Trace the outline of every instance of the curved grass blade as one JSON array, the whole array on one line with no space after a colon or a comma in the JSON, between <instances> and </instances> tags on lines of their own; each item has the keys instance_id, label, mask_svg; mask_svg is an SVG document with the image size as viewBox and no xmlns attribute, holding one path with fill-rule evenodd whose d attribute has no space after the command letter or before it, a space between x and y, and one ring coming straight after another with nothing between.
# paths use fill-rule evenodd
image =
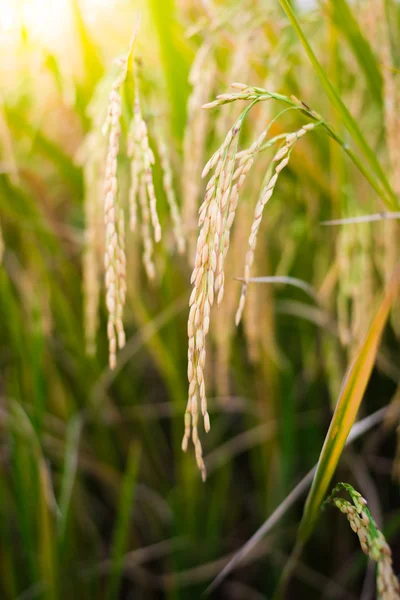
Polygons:
<instances>
[{"instance_id":1,"label":"curved grass blade","mask_svg":"<svg viewBox=\"0 0 400 600\"><path fill-rule=\"evenodd\" d=\"M106 597L109 600L114 598L118 598L119 588L123 565L123 555L126 550L126 546L130 529L130 523L136 486L136 482L140 457L140 449L135 442L131 444L129 451L126 472L122 483L117 520L114 532L113 544L111 560L111 572Z\"/></svg>"},{"instance_id":2,"label":"curved grass blade","mask_svg":"<svg viewBox=\"0 0 400 600\"><path fill-rule=\"evenodd\" d=\"M335 0L326 5L328 13L336 27L347 40L356 58L361 69L363 70L368 87L370 97L382 107L382 79L377 61L375 56L368 41L363 34L359 25L347 0Z\"/></svg>"},{"instance_id":3,"label":"curved grass blade","mask_svg":"<svg viewBox=\"0 0 400 600\"><path fill-rule=\"evenodd\" d=\"M73 490L77 471L78 461L79 445L82 426L82 418L78 415L74 415L68 424L67 428L65 444L64 466L61 487L59 506L60 512L57 526L58 530L60 554L62 554L64 547L67 529L67 525Z\"/></svg>"},{"instance_id":4,"label":"curved grass blade","mask_svg":"<svg viewBox=\"0 0 400 600\"><path fill-rule=\"evenodd\" d=\"M85 72L85 77L84 79L88 98L102 75L104 70L99 50L94 42L83 17L80 3L76 0L72 0L71 5L73 20L81 48L81 54Z\"/></svg>"},{"instance_id":5,"label":"curved grass blade","mask_svg":"<svg viewBox=\"0 0 400 600\"><path fill-rule=\"evenodd\" d=\"M204 593L206 596L216 589L229 574L253 551L255 547L273 528L295 503L305 492L311 483L317 466L316 464L299 482L271 514L263 524L240 549L239 549L216 577ZM350 444L383 420L388 411L388 407L384 407L354 424L346 441L346 446Z\"/></svg>"},{"instance_id":6,"label":"curved grass blade","mask_svg":"<svg viewBox=\"0 0 400 600\"><path fill-rule=\"evenodd\" d=\"M253 277L249 279L249 282L258 283L272 283L285 284L293 286L300 289L316 302L319 303L318 295L316 291L310 284L303 280L296 278L288 276L260 276L258 277ZM239 281L243 281L243 278L238 278L233 278Z\"/></svg>"},{"instance_id":7,"label":"curved grass blade","mask_svg":"<svg viewBox=\"0 0 400 600\"><path fill-rule=\"evenodd\" d=\"M384 220L395 220L400 219L400 212L384 212L382 213L376 213L368 215L362 215L353 217L323 221L319 224L326 226L329 226L347 224L356 224L361 223L374 222Z\"/></svg>"},{"instance_id":8,"label":"curved grass blade","mask_svg":"<svg viewBox=\"0 0 400 600\"><path fill-rule=\"evenodd\" d=\"M339 460L347 438L355 420L359 408L375 362L381 336L400 283L400 265L395 271L379 308L356 357L349 369L345 378L340 396L321 452L312 486L307 499L303 516L299 529L298 538L300 543L304 544L312 532L319 514L319 510Z\"/></svg>"},{"instance_id":9,"label":"curved grass blade","mask_svg":"<svg viewBox=\"0 0 400 600\"><path fill-rule=\"evenodd\" d=\"M167 87L172 125L172 129L177 139L181 139L185 126L186 104L189 91L187 80L189 66L190 54L184 38L184 34L175 17L176 11L176 5L175 0L165 0L161 2L157 0L149 0L147 4L149 13L156 30L163 64Z\"/></svg>"},{"instance_id":10,"label":"curved grass blade","mask_svg":"<svg viewBox=\"0 0 400 600\"><path fill-rule=\"evenodd\" d=\"M16 401L12 400L10 404L12 419L12 427L16 436L16 450L21 458L26 460L25 464L30 466L32 470L29 474L19 473L20 480L19 484L21 491L25 491L23 501L25 505L25 510L34 520L30 534L33 538L29 542L33 548L37 571L43 587L41 597L45 600L56 600L59 596L58 590L59 584L57 572L56 550L54 540L55 518L59 512L55 499L50 472L41 448L40 442L30 418L20 404Z\"/></svg>"},{"instance_id":11,"label":"curved grass blade","mask_svg":"<svg viewBox=\"0 0 400 600\"><path fill-rule=\"evenodd\" d=\"M397 197L390 185L385 173L374 152L365 138L359 126L343 102L314 53L300 25L290 4L289 0L280 0L281 5L292 25L308 56L323 86L328 97L337 111L347 129L363 154L373 172L382 185L382 200L392 209L399 206L399 202Z\"/></svg>"}]
</instances>

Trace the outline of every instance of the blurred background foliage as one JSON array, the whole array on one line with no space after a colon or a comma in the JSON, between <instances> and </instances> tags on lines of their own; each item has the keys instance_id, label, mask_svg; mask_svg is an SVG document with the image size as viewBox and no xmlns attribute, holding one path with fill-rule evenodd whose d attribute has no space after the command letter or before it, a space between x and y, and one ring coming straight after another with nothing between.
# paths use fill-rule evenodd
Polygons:
<instances>
[{"instance_id":1,"label":"blurred background foliage","mask_svg":"<svg viewBox=\"0 0 400 600\"><path fill-rule=\"evenodd\" d=\"M317 460L346 369L360 345L399 255L399 227L395 219L325 228L321 221L384 211L385 205L338 146L318 132L299 142L266 210L253 275L288 275L306 280L318 293L318 303L290 286L251 285L243 324L236 331L234 321L247 238L259 189L268 164L268 155L259 157L241 197L226 270L226 298L211 320L207 372L212 428L203 441L208 480L202 484L192 453L182 454L183 415L187 398L187 306L197 229L196 214L205 186L201 179L202 166L219 145L241 109L234 104L205 112L199 108L238 80L297 97L324 116L347 141L352 143L277 0L214 1L176 0L0 0L0 422L0 597L5 599L134 598L196 598ZM158 152L153 173L164 237L156 252L156 280L148 283L141 264L141 246L134 235L127 233L127 301L124 320L128 340L115 371L109 371L105 302L101 293L96 355L87 355L84 276L85 206L91 194L102 198L102 130L117 57L126 54L138 10L141 22L135 54L142 94L142 107L153 143L161 129L165 137L189 251L181 257L175 251ZM329 0L295 6L302 27L327 76L354 117L387 176L397 199L400 191L399 126L400 11L397 2ZM400 569L400 523L396 431L399 401L399 304L393 308L361 411L363 416L390 404L385 422L345 451L336 478L352 482L369 500L371 511L393 548L395 569ZM288 598L373 598L373 577L340 515L324 516L301 558L288 591ZM217 597L233 599L270 598L293 546L302 507L297 505L213 594ZM279 109L271 102L254 107L240 141L247 148ZM270 136L298 129L302 119L289 113L274 124ZM120 156L121 196L127 192L128 162L125 150Z\"/></svg>"}]
</instances>

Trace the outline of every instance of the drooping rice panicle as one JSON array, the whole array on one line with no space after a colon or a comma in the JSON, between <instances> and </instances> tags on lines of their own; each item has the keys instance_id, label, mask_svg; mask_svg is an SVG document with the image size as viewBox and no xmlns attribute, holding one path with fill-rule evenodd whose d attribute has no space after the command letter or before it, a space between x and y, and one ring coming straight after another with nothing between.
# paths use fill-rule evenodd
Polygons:
<instances>
[{"instance_id":1,"label":"drooping rice panicle","mask_svg":"<svg viewBox=\"0 0 400 600\"><path fill-rule=\"evenodd\" d=\"M109 365L112 370L116 367L116 356L117 344L121 349L125 342L125 336L123 331L122 316L126 293L126 263L124 243L124 230L123 213L120 207L118 197L117 160L121 130L120 119L122 111L122 101L120 89L127 72L123 70L113 84L109 99L108 113L103 132L108 136L104 191L105 196L104 205L104 216L106 232L104 266L105 271L106 304L108 312L108 319L107 330L109 342Z\"/></svg>"},{"instance_id":2,"label":"drooping rice panicle","mask_svg":"<svg viewBox=\"0 0 400 600\"><path fill-rule=\"evenodd\" d=\"M162 177L165 194L167 199L171 215L173 225L173 229L178 251L182 255L185 251L186 245L181 218L177 202L173 184L172 168L170 162L167 148L164 139L159 131L156 135L158 153L160 158L161 168L163 173Z\"/></svg>"},{"instance_id":3,"label":"drooping rice panicle","mask_svg":"<svg viewBox=\"0 0 400 600\"><path fill-rule=\"evenodd\" d=\"M205 388L204 371L206 356L205 340L209 330L211 308L215 300L219 306L222 301L224 290L224 260L229 247L230 230L234 220L238 199L238 193L251 166L251 161L244 159L240 166L240 174L235 167L238 139L245 115L242 115L228 133L220 148L212 156L204 168L202 175L204 178L211 169L215 170L206 187L205 198L199 210L199 224L201 228L197 244L195 267L190 280L194 287L190 299L190 309L188 323L188 334L189 338L188 361L189 396L185 419L185 433L181 447L186 451L191 430L195 448L197 463L205 480L206 474L205 467L202 457L202 450L197 428L199 403L202 412L206 433L210 427ZM261 147L266 134L259 137L251 149L250 156ZM191 429L186 425L191 422Z\"/></svg>"},{"instance_id":4,"label":"drooping rice panicle","mask_svg":"<svg viewBox=\"0 0 400 600\"><path fill-rule=\"evenodd\" d=\"M202 412L206 433L210 428L205 387L204 372L206 357L206 337L209 330L211 308L216 298L217 306L221 304L224 293L224 261L229 247L230 231L234 221L240 190L253 163L256 154L278 140L284 138L284 144L272 159L273 173L263 188L256 206L254 219L249 238L249 249L246 256L245 274L239 306L236 316L236 321L238 325L243 310L251 265L253 261L257 235L264 206L272 195L279 174L288 164L290 155L297 140L323 121L306 124L296 132L279 136L264 144L266 137L273 122L285 111L303 109L302 103L256 88L250 88L244 84L236 83L232 86L240 92L220 95L215 102L206 104L203 108L208 108L242 99L252 99L251 103L229 131L221 146L212 156L203 169L202 177L207 176L211 170L215 171L207 183L204 201L199 210L199 222L200 231L197 243L195 265L191 279L193 288L189 303L190 307L188 322L188 363L189 397L185 417L185 431L181 448L186 451L191 432L195 448L197 463L205 480L206 474L201 445L198 435L198 419L199 405ZM238 153L237 149L239 133L245 118L252 106L262 100L268 100L274 98L283 99L291 106L282 111L261 133L249 149ZM318 114L308 111L312 119L317 120Z\"/></svg>"},{"instance_id":5,"label":"drooping rice panicle","mask_svg":"<svg viewBox=\"0 0 400 600\"><path fill-rule=\"evenodd\" d=\"M237 203L237 190L232 187L232 178L235 165L234 150L237 146L238 137L243 120L240 118L229 132L222 145L211 160L216 167L214 176L210 180L207 186L205 198L199 212L200 234L198 238L195 265L191 279L193 289L190 299L190 309L188 323L188 334L189 338L188 357L189 398L185 418L185 433L181 447L186 451L191 431L196 454L197 464L205 480L206 472L202 456L202 449L198 434L198 413L199 404L203 417L205 431L209 431L210 426L205 389L204 372L206 356L205 340L209 330L211 308L215 297L222 297L223 289L223 264L224 232L223 227L228 205Z\"/></svg>"},{"instance_id":6,"label":"drooping rice panicle","mask_svg":"<svg viewBox=\"0 0 400 600\"><path fill-rule=\"evenodd\" d=\"M109 365L112 370L116 367L116 353L117 347L122 348L125 344L125 334L122 319L126 296L126 265L125 242L125 221L123 208L120 203L119 196L117 172L118 172L118 156L120 147L122 104L122 89L126 79L131 61L138 28L137 22L132 35L129 50L126 56L116 61L121 70L113 83L109 98L107 116L102 131L104 136L107 136L107 149L105 165L104 200L105 244L104 264L105 274L106 304L108 312L107 332L109 341Z\"/></svg>"},{"instance_id":7,"label":"drooping rice panicle","mask_svg":"<svg viewBox=\"0 0 400 600\"><path fill-rule=\"evenodd\" d=\"M126 272L124 217L123 208L119 198L118 179L118 156L120 148L122 103L122 90L125 83L137 33L138 25L136 25L132 35L127 55L114 62L120 69L112 84L108 99L107 115L104 123L103 88L99 85L87 112L92 122L92 128L78 152L76 160L84 168L85 196L84 204L86 228L83 259L85 331L86 345L88 354L94 354L96 350L95 338L98 325L98 315L100 284L100 279L103 268L105 273L106 305L108 313L109 363L112 369L116 364L116 348L125 346L125 338L122 319L126 293Z\"/></svg>"},{"instance_id":8,"label":"drooping rice panicle","mask_svg":"<svg viewBox=\"0 0 400 600\"><path fill-rule=\"evenodd\" d=\"M149 145L147 126L142 114L140 100L138 84L136 83L134 114L135 124L137 128L137 142L141 151L142 169L149 201L149 207L152 225L154 232L154 239L156 243L160 241L161 237L161 229L157 212L157 206L152 173L152 166L154 163L154 155Z\"/></svg>"},{"instance_id":9,"label":"drooping rice panicle","mask_svg":"<svg viewBox=\"0 0 400 600\"><path fill-rule=\"evenodd\" d=\"M337 507L347 518L352 530L358 535L362 551L372 560L377 563L377 595L379 600L398 600L400 597L400 587L399 582L393 570L391 550L383 535L376 525L367 506L367 501L349 484L340 483L335 488L325 502L324 506L329 504ZM352 503L336 495L341 490L347 491L352 499Z\"/></svg>"},{"instance_id":10,"label":"drooping rice panicle","mask_svg":"<svg viewBox=\"0 0 400 600\"><path fill-rule=\"evenodd\" d=\"M128 141L127 145L128 155L130 159L130 173L129 202L129 226L131 231L136 231L137 225L137 199L139 188L140 166L140 158L139 158L137 145L132 133L130 132L128 136Z\"/></svg>"},{"instance_id":11,"label":"drooping rice panicle","mask_svg":"<svg viewBox=\"0 0 400 600\"><path fill-rule=\"evenodd\" d=\"M216 100L205 104L203 106L204 109L211 109L221 105L237 101L238 100L251 100L257 98L257 94L254 91L250 90L249 91L245 91L241 93L237 92L238 93L222 94L218 95Z\"/></svg>"},{"instance_id":12,"label":"drooping rice panicle","mask_svg":"<svg viewBox=\"0 0 400 600\"><path fill-rule=\"evenodd\" d=\"M224 299L223 307L214 323L211 331L215 348L215 354L211 359L214 365L213 371L215 387L221 402L227 401L230 393L229 360L235 328L234 316L236 311L237 284L233 279L237 273L236 269L241 259L246 238L246 232L251 223L247 223L251 214L246 203L239 203L237 209L237 220L242 224L233 231L233 238L229 239L230 249L224 268L225 274ZM253 27L247 28L243 26L242 14L240 15L241 29L239 39L234 40L235 46L230 58L230 63L225 80L229 82L242 77L248 79L251 74L251 57L254 51L254 45L260 41L256 35ZM215 131L218 139L222 142L234 118L235 104L228 104L215 123ZM250 188L248 192L250 196L257 182L257 178L248 181ZM252 128L259 125L255 122ZM208 110L204 113L208 115Z\"/></svg>"},{"instance_id":13,"label":"drooping rice panicle","mask_svg":"<svg viewBox=\"0 0 400 600\"><path fill-rule=\"evenodd\" d=\"M143 262L147 275L150 280L154 279L155 275L155 266L153 260L153 249L154 251L153 240L150 231L150 214L146 189L146 181L142 172L139 179L139 200L141 211L141 230L144 249L143 256Z\"/></svg>"},{"instance_id":14,"label":"drooping rice panicle","mask_svg":"<svg viewBox=\"0 0 400 600\"><path fill-rule=\"evenodd\" d=\"M236 325L240 323L245 304L247 290L250 274L250 269L254 259L254 254L257 242L257 237L261 222L264 208L267 203L272 196L280 173L288 165L291 153L296 142L309 131L315 128L316 124L310 123L305 125L296 132L287 134L285 143L275 155L272 160L274 166L271 170L272 172L271 176L261 191L258 201L255 208L254 217L248 242L248 249L245 260L244 279L238 308L235 319ZM239 182L244 173L239 175ZM253 161L253 158L249 158L247 162ZM241 161L245 158L244 156Z\"/></svg>"},{"instance_id":15,"label":"drooping rice panicle","mask_svg":"<svg viewBox=\"0 0 400 600\"><path fill-rule=\"evenodd\" d=\"M135 74L135 93L133 117L129 128L128 139L128 155L131 160L130 166L131 182L129 191L130 225L132 232L137 228L137 196L139 195L142 216L147 213L150 218L141 229L144 248L143 261L148 278L154 278L155 272L152 260L153 246L152 242L150 247L148 238L150 234L150 219L152 224L154 240L157 244L161 239L161 228L157 211L157 203L153 181L152 166L154 162L154 155L149 143L147 126L142 113L138 80ZM148 208L144 208L144 200ZM142 186L144 185L144 197Z\"/></svg>"},{"instance_id":16,"label":"drooping rice panicle","mask_svg":"<svg viewBox=\"0 0 400 600\"><path fill-rule=\"evenodd\" d=\"M237 300L237 284L233 279L237 273L237 264L239 264L243 256L243 249L247 240L247 231L250 226L249 217L252 216L246 203L239 203L237 210L237 219L241 226L234 229L232 237L230 241L230 250L225 263L225 271L226 283L224 295L223 310L219 311L218 318L214 321L212 329L213 339L215 346L215 362L214 377L217 394L223 398L228 398L230 392L229 377L229 360L231 349L231 345L235 330L235 325L234 318L236 310Z\"/></svg>"}]
</instances>

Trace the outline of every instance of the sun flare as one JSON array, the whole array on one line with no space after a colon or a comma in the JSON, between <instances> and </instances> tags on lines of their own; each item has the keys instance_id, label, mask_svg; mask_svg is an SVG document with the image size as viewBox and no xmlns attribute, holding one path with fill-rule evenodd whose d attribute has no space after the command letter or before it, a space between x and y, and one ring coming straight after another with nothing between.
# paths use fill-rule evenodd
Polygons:
<instances>
[{"instance_id":1,"label":"sun flare","mask_svg":"<svg viewBox=\"0 0 400 600\"><path fill-rule=\"evenodd\" d=\"M72 11L75 0L13 0L0 0L0 45L20 42L22 31L26 31L30 38L41 41L43 45L57 46L61 38L66 35L70 26ZM80 0L78 4L83 13L88 17L87 21L95 21L99 10L109 7L112 3L108 0Z\"/></svg>"}]
</instances>

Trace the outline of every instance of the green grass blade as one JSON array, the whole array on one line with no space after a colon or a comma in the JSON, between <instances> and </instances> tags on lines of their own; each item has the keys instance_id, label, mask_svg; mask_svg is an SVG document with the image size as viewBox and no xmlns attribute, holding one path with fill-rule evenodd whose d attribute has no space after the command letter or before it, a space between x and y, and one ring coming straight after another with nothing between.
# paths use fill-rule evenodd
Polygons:
<instances>
[{"instance_id":1,"label":"green grass blade","mask_svg":"<svg viewBox=\"0 0 400 600\"><path fill-rule=\"evenodd\" d=\"M67 155L61 147L49 139L40 129L40 124L30 122L28 118L23 115L19 107L9 106L5 106L5 112L8 125L13 136L17 137L22 134L31 142L31 156L37 153L49 160L57 169L65 182L73 193L78 195L82 195L82 177L81 170L73 163L73 158Z\"/></svg>"},{"instance_id":2,"label":"green grass blade","mask_svg":"<svg viewBox=\"0 0 400 600\"><path fill-rule=\"evenodd\" d=\"M290 4L289 0L280 0L280 4L288 17L312 64L324 88L327 95L339 114L345 126L357 144L375 175L381 183L386 194L381 199L392 209L399 206L399 202L389 183L384 171L377 158L374 152L366 140L359 126L341 99L338 93L331 83L313 51L300 25Z\"/></svg>"},{"instance_id":3,"label":"green grass blade","mask_svg":"<svg viewBox=\"0 0 400 600\"><path fill-rule=\"evenodd\" d=\"M87 98L92 93L93 89L103 73L103 66L101 61L100 54L86 26L78 0L72 0L71 4L73 20L81 48L82 61L85 71L85 75L84 80L87 94Z\"/></svg>"},{"instance_id":4,"label":"green grass blade","mask_svg":"<svg viewBox=\"0 0 400 600\"><path fill-rule=\"evenodd\" d=\"M298 538L302 545L311 534L319 514L320 508L339 460L347 438L353 425L372 371L375 361L381 336L400 282L400 267L395 272L388 287L387 291L363 342L356 358L350 367L345 378L340 396L321 452L312 486L307 499L303 516L299 529Z\"/></svg>"},{"instance_id":5,"label":"green grass blade","mask_svg":"<svg viewBox=\"0 0 400 600\"><path fill-rule=\"evenodd\" d=\"M32 541L36 550L35 555L43 589L43 593L41 597L45 600L56 600L59 596L58 591L58 584L54 529L54 514L57 510L52 487L51 476L37 436L31 421L24 409L17 401L11 401L11 408L16 429L17 429L21 448L27 456L32 457L35 468L34 478L37 485L33 486L35 495L26 497L26 502L34 505L36 524L36 534L30 533L36 536Z\"/></svg>"},{"instance_id":6,"label":"green grass blade","mask_svg":"<svg viewBox=\"0 0 400 600\"><path fill-rule=\"evenodd\" d=\"M272 512L263 524L251 537L233 556L215 578L206 590L205 595L210 595L243 560L254 550L256 546L276 525L293 505L305 492L310 485L317 466L316 464L299 482ZM350 444L383 420L388 408L383 408L359 421L354 425L346 442L346 446Z\"/></svg>"},{"instance_id":7,"label":"green grass blade","mask_svg":"<svg viewBox=\"0 0 400 600\"><path fill-rule=\"evenodd\" d=\"M298 278L293 277L289 276L259 276L257 277L252 277L247 280L251 283L269 283L284 284L289 285L301 290L311 298L318 303L319 302L318 295L317 291L307 282ZM234 278L239 281L243 281L243 277Z\"/></svg>"},{"instance_id":8,"label":"green grass blade","mask_svg":"<svg viewBox=\"0 0 400 600\"><path fill-rule=\"evenodd\" d=\"M111 570L110 579L107 591L106 598L110 600L118 597L119 588L123 565L123 555L125 551L130 529L130 522L133 505L136 482L140 456L140 450L137 445L133 443L130 448L128 456L127 467L122 484L116 524L114 532L111 560Z\"/></svg>"},{"instance_id":9,"label":"green grass blade","mask_svg":"<svg viewBox=\"0 0 400 600\"><path fill-rule=\"evenodd\" d=\"M184 38L184 34L175 18L176 8L174 0L149 0L148 5L149 14L157 32L168 93L173 132L177 139L182 139L185 125L186 103L189 90L187 81L189 68L188 51Z\"/></svg>"},{"instance_id":10,"label":"green grass blade","mask_svg":"<svg viewBox=\"0 0 400 600\"><path fill-rule=\"evenodd\" d=\"M62 553L64 546L68 520L69 511L71 503L71 498L76 475L78 461L79 443L82 425L82 419L78 416L74 416L70 421L67 428L65 447L64 465L59 504L60 511L58 523L58 530L60 553Z\"/></svg>"},{"instance_id":11,"label":"green grass blade","mask_svg":"<svg viewBox=\"0 0 400 600\"><path fill-rule=\"evenodd\" d=\"M328 5L328 10L329 14L335 26L342 34L346 39L356 58L360 67L364 73L370 96L380 105L382 105L382 79L377 61L368 41L364 36L357 21L354 16L349 4L346 0L336 0Z\"/></svg>"}]
</instances>

